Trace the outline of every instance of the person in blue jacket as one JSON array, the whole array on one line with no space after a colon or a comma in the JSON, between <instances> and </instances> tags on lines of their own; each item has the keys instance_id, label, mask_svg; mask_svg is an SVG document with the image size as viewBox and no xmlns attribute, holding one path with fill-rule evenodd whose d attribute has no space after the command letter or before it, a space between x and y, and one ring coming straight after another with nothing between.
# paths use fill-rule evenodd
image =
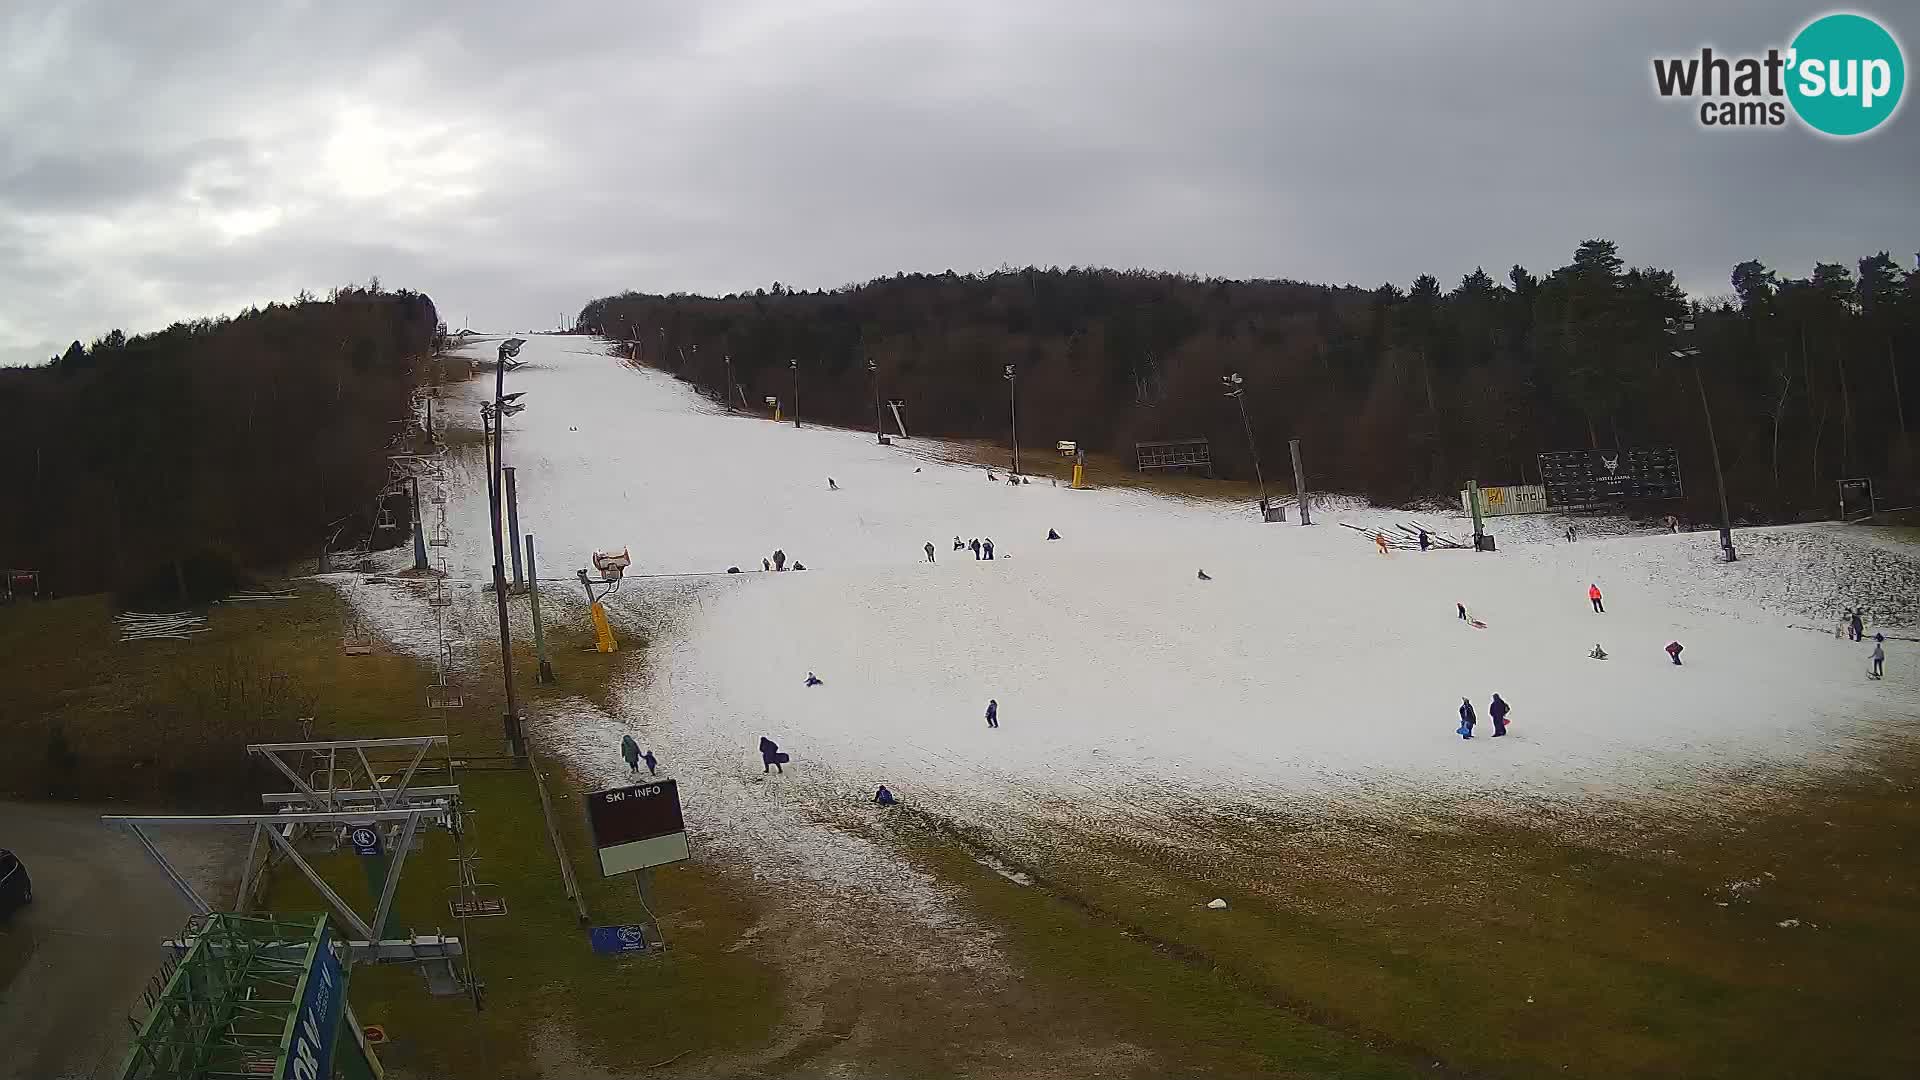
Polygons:
<instances>
[{"instance_id":1,"label":"person in blue jacket","mask_svg":"<svg viewBox=\"0 0 1920 1080\"><path fill-rule=\"evenodd\" d=\"M1489 713L1494 725L1494 737L1501 737L1507 734L1506 725L1506 718L1510 710L1509 706L1496 692L1493 696L1489 709Z\"/></svg>"},{"instance_id":2,"label":"person in blue jacket","mask_svg":"<svg viewBox=\"0 0 1920 1080\"><path fill-rule=\"evenodd\" d=\"M646 766L650 776L657 775L657 757L649 750L641 755L641 760Z\"/></svg>"},{"instance_id":3,"label":"person in blue jacket","mask_svg":"<svg viewBox=\"0 0 1920 1080\"><path fill-rule=\"evenodd\" d=\"M988 727L997 729L999 726L997 716L997 701L991 698L985 714L986 721Z\"/></svg>"},{"instance_id":4,"label":"person in blue jacket","mask_svg":"<svg viewBox=\"0 0 1920 1080\"><path fill-rule=\"evenodd\" d=\"M881 806L891 806L896 805L898 801L896 797L886 786L882 785L878 789L875 796L874 801Z\"/></svg>"},{"instance_id":5,"label":"person in blue jacket","mask_svg":"<svg viewBox=\"0 0 1920 1080\"><path fill-rule=\"evenodd\" d=\"M1461 722L1457 730L1458 734L1464 739L1471 739L1473 729L1476 723L1476 716L1473 707L1468 699L1463 698L1459 711Z\"/></svg>"}]
</instances>

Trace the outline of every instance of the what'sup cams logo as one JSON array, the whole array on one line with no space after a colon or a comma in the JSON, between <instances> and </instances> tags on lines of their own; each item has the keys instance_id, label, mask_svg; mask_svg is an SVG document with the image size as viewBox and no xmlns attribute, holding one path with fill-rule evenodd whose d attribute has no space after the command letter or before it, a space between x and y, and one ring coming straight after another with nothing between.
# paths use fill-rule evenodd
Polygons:
<instances>
[{"instance_id":1,"label":"what'sup cams logo","mask_svg":"<svg viewBox=\"0 0 1920 1080\"><path fill-rule=\"evenodd\" d=\"M1655 58L1652 62L1655 89L1662 98L1697 100L1699 124L1711 128L1781 127L1788 123L1789 111L1810 129L1831 137L1863 136L1883 126L1898 110L1904 91L1905 67L1900 44L1886 28L1870 17L1852 13L1831 13L1815 19L1800 29L1785 49L1769 48L1764 56L1723 56L1704 46L1697 56Z\"/></svg>"}]
</instances>

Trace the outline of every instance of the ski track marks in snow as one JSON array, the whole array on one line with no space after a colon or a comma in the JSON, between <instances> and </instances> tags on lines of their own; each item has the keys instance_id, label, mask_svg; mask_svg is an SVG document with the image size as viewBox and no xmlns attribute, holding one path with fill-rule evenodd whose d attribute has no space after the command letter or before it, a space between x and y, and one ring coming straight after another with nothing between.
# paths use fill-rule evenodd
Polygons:
<instances>
[{"instance_id":1,"label":"ski track marks in snow","mask_svg":"<svg viewBox=\"0 0 1920 1080\"><path fill-rule=\"evenodd\" d=\"M1248 510L1128 491L990 484L983 469L938 463L923 439L880 448L869 435L727 415L670 377L579 348L580 338L532 337L511 380L529 405L507 428L507 463L517 467L523 529L540 534L542 577L561 580L597 549L630 548L629 579L608 602L624 624L658 625L645 674L621 690L621 708L685 787L695 836L768 877L907 901L930 920L953 919L937 888L862 837L858 807L884 782L916 808L993 831L1015 849L1047 843L1047 822L1103 821L1142 837L1168 837L1186 820L1360 792L1377 805L1415 807L1423 791L1616 795L1690 786L1756 766L1842 766L1917 707L1910 656L1891 658L1885 684L1864 681L1865 648L1784 624L1832 625L1842 604L1866 606L1871 622L1911 626L1920 560L1829 525L1741 531L1742 562L1718 564L1714 533L1601 535L1567 544L1560 517L1491 519L1501 553L1396 551L1384 557L1338 521L1372 526L1416 518L1460 534L1471 530L1460 516L1341 505L1317 510L1318 526L1264 525ZM478 584L492 561L478 451L464 456L450 483L448 566L464 595L452 608L485 634ZM620 722L584 707L541 723L542 734L588 776L617 781ZM364 583L349 596L383 626L432 626L424 604ZM785 776L761 778L755 745L766 734L794 756ZM1485 707L1496 690L1512 704L1512 737L1493 741ZM1000 557L988 563L950 549L953 536L994 538ZM1483 723L1471 743L1453 735L1460 697L1470 696ZM780 547L808 571L762 574L760 559ZM454 408L472 412L492 381L456 387ZM1592 581L1606 593L1607 615L1592 614L1584 593ZM1475 631L1453 618L1457 600L1489 626ZM1674 638L1688 646L1680 668L1660 651ZM982 719L989 697L1001 703L998 731ZM717 574L734 565L749 573L688 581L670 575ZM1024 433L1041 445L1056 435L1029 424ZM1614 658L1586 659L1596 641Z\"/></svg>"}]
</instances>

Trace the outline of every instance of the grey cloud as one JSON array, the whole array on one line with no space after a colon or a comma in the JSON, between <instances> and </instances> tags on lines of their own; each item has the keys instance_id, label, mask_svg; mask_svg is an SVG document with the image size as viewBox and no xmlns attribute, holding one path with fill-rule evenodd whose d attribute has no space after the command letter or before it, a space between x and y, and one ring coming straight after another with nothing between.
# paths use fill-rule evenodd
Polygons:
<instances>
[{"instance_id":1,"label":"grey cloud","mask_svg":"<svg viewBox=\"0 0 1920 1080\"><path fill-rule=\"evenodd\" d=\"M1755 257L1796 275L1820 261L1920 248L1912 189L1920 158L1912 105L1880 136L1838 144L1798 130L1712 134L1649 85L1652 56L1776 45L1817 10L1792 1L1444 6L1416 1L970 4L747 0L709 4L420 0L405 4L295 2L59 5L30 0L0 15L0 233L33 255L31 274L0 266L0 359L43 359L43 343L143 327L369 277L430 292L449 316L514 328L547 325L588 298L625 288L725 292L782 282L819 288L901 271L1083 263L1375 284L1431 272L1450 282L1474 267L1552 269L1589 235L1615 238L1631 263L1671 267L1690 290L1722 293L1732 263ZM1880 13L1920 56L1920 21L1900 10Z\"/></svg>"}]
</instances>

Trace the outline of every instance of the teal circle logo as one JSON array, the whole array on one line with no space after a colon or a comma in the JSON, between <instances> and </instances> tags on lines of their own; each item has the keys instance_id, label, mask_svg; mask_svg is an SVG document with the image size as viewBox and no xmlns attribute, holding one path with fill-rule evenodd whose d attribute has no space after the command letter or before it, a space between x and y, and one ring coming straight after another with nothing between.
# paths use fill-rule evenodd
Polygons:
<instances>
[{"instance_id":1,"label":"teal circle logo","mask_svg":"<svg viewBox=\"0 0 1920 1080\"><path fill-rule=\"evenodd\" d=\"M1904 89L1904 59L1898 43L1887 30L1871 18L1851 13L1835 13L1818 18L1802 29L1791 42L1787 95L1797 115L1812 128L1829 136L1849 137L1868 133L1890 118L1898 108Z\"/></svg>"}]
</instances>

